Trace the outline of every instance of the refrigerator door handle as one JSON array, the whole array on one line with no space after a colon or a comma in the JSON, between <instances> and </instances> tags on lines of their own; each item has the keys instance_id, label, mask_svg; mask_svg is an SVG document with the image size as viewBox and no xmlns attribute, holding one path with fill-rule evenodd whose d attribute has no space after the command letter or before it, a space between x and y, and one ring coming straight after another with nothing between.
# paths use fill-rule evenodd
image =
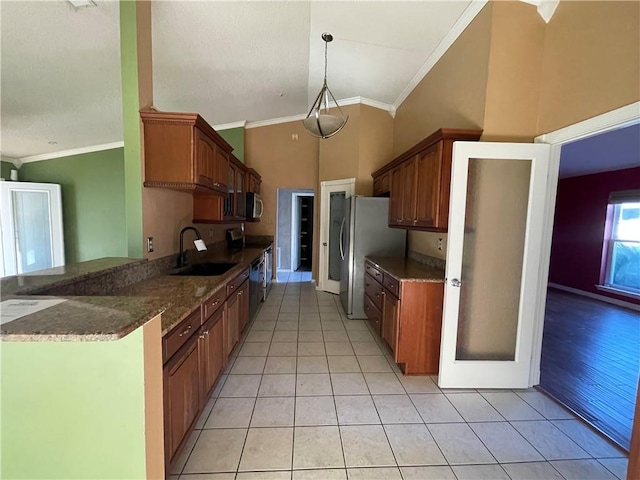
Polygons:
<instances>
[{"instance_id":1,"label":"refrigerator door handle","mask_svg":"<svg viewBox=\"0 0 640 480\"><path fill-rule=\"evenodd\" d=\"M344 237L343 237L346 218L343 218L340 229L340 251L341 259L343 260L345 259L344 248Z\"/></svg>"}]
</instances>

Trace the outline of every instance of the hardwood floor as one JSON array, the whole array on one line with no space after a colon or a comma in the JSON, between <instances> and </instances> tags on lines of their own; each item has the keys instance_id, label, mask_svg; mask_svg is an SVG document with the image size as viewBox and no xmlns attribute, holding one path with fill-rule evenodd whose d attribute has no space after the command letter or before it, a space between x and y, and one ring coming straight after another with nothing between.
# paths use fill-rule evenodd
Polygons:
<instances>
[{"instance_id":1,"label":"hardwood floor","mask_svg":"<svg viewBox=\"0 0 640 480\"><path fill-rule=\"evenodd\" d=\"M640 367L640 313L632 310L549 288L544 327L540 387L579 415L628 451L630 446L631 431Z\"/></svg>"}]
</instances>

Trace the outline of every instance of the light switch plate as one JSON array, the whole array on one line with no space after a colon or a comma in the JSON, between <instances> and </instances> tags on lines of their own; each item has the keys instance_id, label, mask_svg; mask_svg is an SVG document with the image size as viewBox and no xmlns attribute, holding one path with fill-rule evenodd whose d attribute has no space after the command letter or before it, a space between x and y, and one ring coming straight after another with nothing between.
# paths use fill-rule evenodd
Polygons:
<instances>
[{"instance_id":1,"label":"light switch plate","mask_svg":"<svg viewBox=\"0 0 640 480\"><path fill-rule=\"evenodd\" d=\"M147 237L147 252L150 253L154 251L153 242L153 237Z\"/></svg>"}]
</instances>

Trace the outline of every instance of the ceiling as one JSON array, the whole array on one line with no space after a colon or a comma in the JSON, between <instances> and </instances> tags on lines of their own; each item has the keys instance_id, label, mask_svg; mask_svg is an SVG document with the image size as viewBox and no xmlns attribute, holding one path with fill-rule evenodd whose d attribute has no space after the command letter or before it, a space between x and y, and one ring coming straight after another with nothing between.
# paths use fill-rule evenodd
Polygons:
<instances>
[{"instance_id":1,"label":"ceiling","mask_svg":"<svg viewBox=\"0 0 640 480\"><path fill-rule=\"evenodd\" d=\"M610 171L626 169L640 166L640 124L636 124L574 142L563 146L561 152L559 177L565 178Z\"/></svg>"},{"instance_id":2,"label":"ceiling","mask_svg":"<svg viewBox=\"0 0 640 480\"><path fill-rule=\"evenodd\" d=\"M442 52L453 26L478 8L469 1L387 1L379 2L236 1L153 1L152 6L154 81L154 105L161 110L198 111L213 125L257 121L305 114L320 88L323 74L324 46L320 33L331 32L335 40L329 44L328 84L337 100L355 97L391 110L399 105L428 66ZM1 26L1 103L2 156L20 158L122 141L118 2L96 0L97 7L74 9L69 2L61 0L38 2L0 2Z\"/></svg>"}]
</instances>

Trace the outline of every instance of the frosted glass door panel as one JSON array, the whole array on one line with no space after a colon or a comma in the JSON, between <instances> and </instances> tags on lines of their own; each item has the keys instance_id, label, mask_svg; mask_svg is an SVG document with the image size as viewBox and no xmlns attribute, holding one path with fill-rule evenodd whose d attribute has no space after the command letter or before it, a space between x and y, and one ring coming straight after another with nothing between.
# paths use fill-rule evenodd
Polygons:
<instances>
[{"instance_id":1,"label":"frosted glass door panel","mask_svg":"<svg viewBox=\"0 0 640 480\"><path fill-rule=\"evenodd\" d=\"M50 201L48 192L22 191L13 191L14 222L17 268L17 274L27 273L53 267L53 257L51 235Z\"/></svg>"},{"instance_id":2,"label":"frosted glass door panel","mask_svg":"<svg viewBox=\"0 0 640 480\"><path fill-rule=\"evenodd\" d=\"M330 192L329 219L329 232L328 273L328 279L340 282L341 276L342 258L340 249L342 244L342 233L345 210L346 192Z\"/></svg>"},{"instance_id":3,"label":"frosted glass door panel","mask_svg":"<svg viewBox=\"0 0 640 480\"><path fill-rule=\"evenodd\" d=\"M470 158L468 166L467 188L458 327L457 337L456 360L514 360L516 347L526 225L531 169L531 161L516 161L500 159L478 159Z\"/></svg>"}]
</instances>

